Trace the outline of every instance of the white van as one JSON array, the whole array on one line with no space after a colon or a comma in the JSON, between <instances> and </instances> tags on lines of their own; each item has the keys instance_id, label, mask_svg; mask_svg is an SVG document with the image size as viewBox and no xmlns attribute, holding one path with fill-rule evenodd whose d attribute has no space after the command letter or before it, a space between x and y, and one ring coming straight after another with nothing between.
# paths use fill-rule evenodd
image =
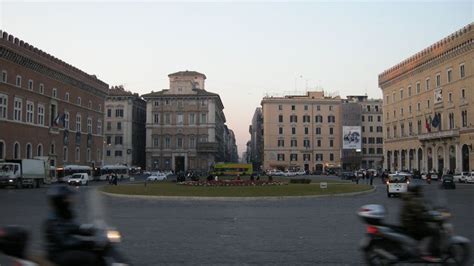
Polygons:
<instances>
[{"instance_id":1,"label":"white van","mask_svg":"<svg viewBox=\"0 0 474 266\"><path fill-rule=\"evenodd\" d=\"M390 174L386 182L387 186L387 196L390 197L393 195L399 195L402 193L406 193L408 190L408 185L410 182L411 176L405 173L401 173L399 174Z\"/></svg>"},{"instance_id":2,"label":"white van","mask_svg":"<svg viewBox=\"0 0 474 266\"><path fill-rule=\"evenodd\" d=\"M87 173L75 173L77 174L73 174L67 181L69 185L88 185L89 178Z\"/></svg>"}]
</instances>

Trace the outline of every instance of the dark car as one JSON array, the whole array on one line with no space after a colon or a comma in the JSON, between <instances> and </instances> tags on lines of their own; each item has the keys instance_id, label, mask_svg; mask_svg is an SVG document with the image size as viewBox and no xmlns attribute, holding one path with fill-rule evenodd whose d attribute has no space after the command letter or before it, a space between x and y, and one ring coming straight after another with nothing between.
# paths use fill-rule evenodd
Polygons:
<instances>
[{"instance_id":1,"label":"dark car","mask_svg":"<svg viewBox=\"0 0 474 266\"><path fill-rule=\"evenodd\" d=\"M342 172L340 175L341 179L344 180L354 180L355 178L355 176L353 172Z\"/></svg>"},{"instance_id":2,"label":"dark car","mask_svg":"<svg viewBox=\"0 0 474 266\"><path fill-rule=\"evenodd\" d=\"M448 189L448 188L452 189L454 189L456 188L455 186L454 177L451 175L444 175L442 178L441 188Z\"/></svg>"}]
</instances>

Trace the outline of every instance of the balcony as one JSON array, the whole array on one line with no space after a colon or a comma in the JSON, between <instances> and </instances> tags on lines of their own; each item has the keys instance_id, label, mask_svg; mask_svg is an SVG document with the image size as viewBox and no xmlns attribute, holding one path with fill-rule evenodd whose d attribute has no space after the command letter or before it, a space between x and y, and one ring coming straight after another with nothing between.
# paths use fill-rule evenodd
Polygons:
<instances>
[{"instance_id":1,"label":"balcony","mask_svg":"<svg viewBox=\"0 0 474 266\"><path fill-rule=\"evenodd\" d=\"M435 139L443 139L448 138L459 137L459 129L454 129L450 130L446 130L437 132L433 132L424 134L418 136L418 139L421 141L427 141Z\"/></svg>"},{"instance_id":2,"label":"balcony","mask_svg":"<svg viewBox=\"0 0 474 266\"><path fill-rule=\"evenodd\" d=\"M216 142L198 142L196 148L198 153L213 153L218 152L218 143Z\"/></svg>"}]
</instances>

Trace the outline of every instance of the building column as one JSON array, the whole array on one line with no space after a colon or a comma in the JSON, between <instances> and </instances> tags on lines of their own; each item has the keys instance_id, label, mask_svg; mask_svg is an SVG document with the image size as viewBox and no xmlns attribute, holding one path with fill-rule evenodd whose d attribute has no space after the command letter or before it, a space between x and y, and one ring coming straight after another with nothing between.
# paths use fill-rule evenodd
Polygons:
<instances>
[{"instance_id":1,"label":"building column","mask_svg":"<svg viewBox=\"0 0 474 266\"><path fill-rule=\"evenodd\" d=\"M456 159L455 172L457 173L461 173L462 171L462 151L461 147L459 143L458 143L456 144L455 145L455 155Z\"/></svg>"},{"instance_id":2,"label":"building column","mask_svg":"<svg viewBox=\"0 0 474 266\"><path fill-rule=\"evenodd\" d=\"M429 172L428 165L428 148L426 145L422 151L423 156L422 161L422 171L425 172Z\"/></svg>"},{"instance_id":3,"label":"building column","mask_svg":"<svg viewBox=\"0 0 474 266\"><path fill-rule=\"evenodd\" d=\"M448 170L449 170L450 166L451 159L450 156L450 150L449 150L451 145L445 144L444 147L444 165L443 174Z\"/></svg>"},{"instance_id":4,"label":"building column","mask_svg":"<svg viewBox=\"0 0 474 266\"><path fill-rule=\"evenodd\" d=\"M397 170L400 171L402 170L402 151L404 150L399 150L398 155L398 165Z\"/></svg>"},{"instance_id":5,"label":"building column","mask_svg":"<svg viewBox=\"0 0 474 266\"><path fill-rule=\"evenodd\" d=\"M436 173L438 172L438 154L436 145L433 149L432 147L432 156L433 164L433 168Z\"/></svg>"}]
</instances>

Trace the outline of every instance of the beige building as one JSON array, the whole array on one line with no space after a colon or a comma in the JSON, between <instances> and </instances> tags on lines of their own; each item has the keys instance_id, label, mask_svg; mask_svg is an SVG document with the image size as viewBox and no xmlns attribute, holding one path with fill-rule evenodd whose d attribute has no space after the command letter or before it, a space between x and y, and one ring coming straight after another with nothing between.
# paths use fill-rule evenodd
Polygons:
<instances>
[{"instance_id":1,"label":"beige building","mask_svg":"<svg viewBox=\"0 0 474 266\"><path fill-rule=\"evenodd\" d=\"M361 130L362 134L362 153L361 168L366 169L382 169L383 165L383 122L382 118L383 114L382 109L383 103L381 99L368 99L366 95L364 100L360 102L362 109L362 113L361 118L362 126Z\"/></svg>"},{"instance_id":2,"label":"beige building","mask_svg":"<svg viewBox=\"0 0 474 266\"><path fill-rule=\"evenodd\" d=\"M339 96L335 97L324 96L324 92L316 91L300 96L266 97L261 101L263 116L263 140L264 144L263 153L263 170L274 169L296 169L321 172L329 168L341 166L341 114L341 100Z\"/></svg>"},{"instance_id":3,"label":"beige building","mask_svg":"<svg viewBox=\"0 0 474 266\"><path fill-rule=\"evenodd\" d=\"M136 166L145 167L145 133L146 111L146 103L138 94L127 91L121 86L118 86L110 88L105 103L105 130L104 134L105 142L104 165L119 164L130 166Z\"/></svg>"},{"instance_id":4,"label":"beige building","mask_svg":"<svg viewBox=\"0 0 474 266\"><path fill-rule=\"evenodd\" d=\"M170 82L169 89L142 95L147 102L146 143L146 168L153 170L170 170L179 171L196 170L207 171L214 163L226 161L226 148L225 139L229 139L225 129L225 116L223 111L224 107L218 94L212 93L205 90L205 75L194 71L182 71L168 75Z\"/></svg>"},{"instance_id":5,"label":"beige building","mask_svg":"<svg viewBox=\"0 0 474 266\"><path fill-rule=\"evenodd\" d=\"M470 24L449 36L434 44L379 75L379 87L383 90L384 107L383 105L385 134L384 147L385 161L384 167L391 170L416 169L424 172L432 170L440 172L452 171L456 172L473 170L474 160L473 146L474 140L474 79L473 75L474 63L474 24Z\"/></svg>"}]
</instances>

